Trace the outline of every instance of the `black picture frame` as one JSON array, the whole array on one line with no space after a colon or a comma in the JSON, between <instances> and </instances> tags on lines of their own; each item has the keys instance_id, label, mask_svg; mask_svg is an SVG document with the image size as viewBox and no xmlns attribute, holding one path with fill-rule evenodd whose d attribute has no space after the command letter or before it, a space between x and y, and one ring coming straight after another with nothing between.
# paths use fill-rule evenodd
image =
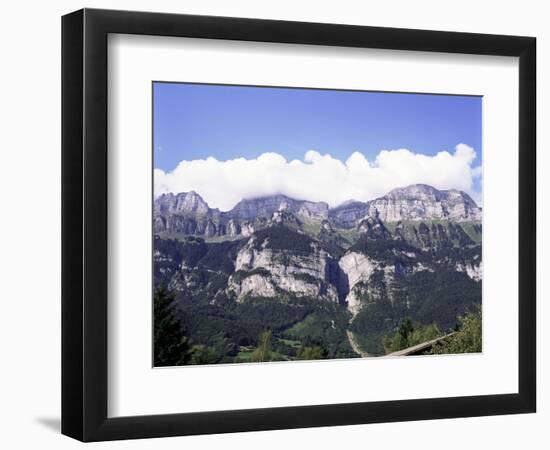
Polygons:
<instances>
[{"instance_id":1,"label":"black picture frame","mask_svg":"<svg viewBox=\"0 0 550 450\"><path fill-rule=\"evenodd\" d=\"M62 17L62 433L83 441L92 441L356 424L536 412L536 117L536 38L530 37L463 33L235 18L84 9ZM303 406L109 418L107 414L108 385L107 378L107 269L108 265L107 250L107 37L109 33L168 36L350 47L511 56L519 57L519 293L519 384L517 393L460 397Z\"/></svg>"}]
</instances>

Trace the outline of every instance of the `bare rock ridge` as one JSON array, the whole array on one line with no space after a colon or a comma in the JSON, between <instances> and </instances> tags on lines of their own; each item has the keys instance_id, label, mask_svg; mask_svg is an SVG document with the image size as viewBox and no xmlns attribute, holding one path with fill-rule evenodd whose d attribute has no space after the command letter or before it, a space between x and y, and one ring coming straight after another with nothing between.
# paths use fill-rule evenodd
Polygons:
<instances>
[{"instance_id":1,"label":"bare rock ridge","mask_svg":"<svg viewBox=\"0 0 550 450\"><path fill-rule=\"evenodd\" d=\"M154 209L154 229L156 233L163 232L210 237L219 236L240 236L247 237L255 230L264 227L269 224L271 220L281 220L288 219L291 215L298 220L313 221L321 221L327 219L329 209L328 204L321 202L312 202L293 199L283 195L278 195L242 200L230 211L222 212L218 209L209 208L207 203L196 192L192 191L188 193L170 193L161 195L155 200ZM281 212L288 213L282 216Z\"/></svg>"},{"instance_id":2,"label":"bare rock ridge","mask_svg":"<svg viewBox=\"0 0 550 450\"><path fill-rule=\"evenodd\" d=\"M422 221L445 220L456 222L481 222L481 210L469 195L459 190L439 190L427 185L417 184L406 187L394 189L382 197L367 202L349 201L331 210L325 202L313 202L293 199L284 195L278 195L242 200L229 211L224 212L209 207L197 192L161 194L154 202L154 233L163 233L194 235L209 237L221 236L238 237L249 237L254 231L268 225L274 220L287 220L293 215L293 220L308 223L322 223L325 230L335 227L342 229L354 229L358 227L369 227L369 222L379 219L387 223L409 221L418 222Z\"/></svg>"},{"instance_id":3,"label":"bare rock ridge","mask_svg":"<svg viewBox=\"0 0 550 450\"><path fill-rule=\"evenodd\" d=\"M281 292L289 292L297 295L313 297L335 302L344 301L345 295L338 290L338 262L314 240L304 235L298 236L289 230L279 228L269 232L256 234L241 248L236 257L235 264L235 271L229 278L228 289L234 292L238 300L242 300L248 295L259 297L274 297ZM270 242L277 238L275 233L287 240L298 239L297 243L300 250L290 252L282 246L282 242Z\"/></svg>"},{"instance_id":4,"label":"bare rock ridge","mask_svg":"<svg viewBox=\"0 0 550 450\"><path fill-rule=\"evenodd\" d=\"M241 200L234 208L225 214L233 218L241 220L253 220L258 217L271 217L275 212L282 211L287 211L295 215L300 218L322 220L327 218L329 209L328 204L321 202L315 202L296 200L283 195L276 195L272 196Z\"/></svg>"},{"instance_id":5,"label":"bare rock ridge","mask_svg":"<svg viewBox=\"0 0 550 450\"><path fill-rule=\"evenodd\" d=\"M347 202L341 206L331 209L328 215L333 223L340 227L349 228L355 226L366 217L378 217L385 222L436 220L451 220L457 222L469 221L480 222L482 212L471 197L463 191L455 190L439 190L427 185L418 184L394 189L384 196L368 202Z\"/></svg>"},{"instance_id":6,"label":"bare rock ridge","mask_svg":"<svg viewBox=\"0 0 550 450\"><path fill-rule=\"evenodd\" d=\"M155 213L164 214L174 214L178 213L199 215L219 215L219 210L209 208L208 204L204 201L200 195L194 191L191 191L187 193L184 192L176 194L170 193L162 195L155 200Z\"/></svg>"}]
</instances>

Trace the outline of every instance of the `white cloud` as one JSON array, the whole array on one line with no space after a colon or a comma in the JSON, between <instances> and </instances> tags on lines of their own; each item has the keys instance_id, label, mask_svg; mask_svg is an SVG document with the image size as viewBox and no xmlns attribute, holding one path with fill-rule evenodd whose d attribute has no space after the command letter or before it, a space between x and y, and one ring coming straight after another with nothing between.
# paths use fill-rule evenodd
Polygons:
<instances>
[{"instance_id":1,"label":"white cloud","mask_svg":"<svg viewBox=\"0 0 550 450\"><path fill-rule=\"evenodd\" d=\"M332 207L351 199L366 201L385 194L393 188L418 183L425 183L440 189L459 189L469 193L477 199L481 196L474 189L474 178L481 176L480 167L471 167L476 155L474 149L464 144L458 144L453 154L443 151L431 156L414 153L406 149L382 150L371 163L361 152L355 152L344 162L327 154L323 155L313 150L306 152L303 160L288 161L277 153L265 153L254 159L239 158L220 162L211 156L204 160L181 161L173 171L167 173L159 169L154 170L155 196L167 192L187 192L193 190L199 193L211 207L229 211L239 200L279 193L295 198L313 201L325 201Z\"/></svg>"}]
</instances>

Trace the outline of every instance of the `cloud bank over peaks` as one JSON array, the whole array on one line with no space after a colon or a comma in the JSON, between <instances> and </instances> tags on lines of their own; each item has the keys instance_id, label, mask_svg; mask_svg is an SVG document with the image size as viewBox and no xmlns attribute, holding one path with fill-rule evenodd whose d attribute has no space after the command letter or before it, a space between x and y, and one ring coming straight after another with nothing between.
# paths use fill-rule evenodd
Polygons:
<instances>
[{"instance_id":1,"label":"cloud bank over peaks","mask_svg":"<svg viewBox=\"0 0 550 450\"><path fill-rule=\"evenodd\" d=\"M365 201L384 195L393 188L419 183L431 185L438 189L458 189L467 192L478 202L482 196L474 190L474 179L481 176L481 166L472 167L476 154L473 148L465 144L458 144L453 153L442 151L432 156L412 152L408 149L382 150L371 162L360 152L356 151L345 161L311 150L305 153L303 160L286 160L282 155L272 152L265 153L254 159L239 158L223 161L210 157L198 160L181 161L173 171L165 172L160 169L154 169L154 186L155 196L169 192L187 192L193 190L199 193L211 207L229 211L240 199L277 194L283 194L296 199L327 202L333 208L350 199Z\"/></svg>"}]
</instances>

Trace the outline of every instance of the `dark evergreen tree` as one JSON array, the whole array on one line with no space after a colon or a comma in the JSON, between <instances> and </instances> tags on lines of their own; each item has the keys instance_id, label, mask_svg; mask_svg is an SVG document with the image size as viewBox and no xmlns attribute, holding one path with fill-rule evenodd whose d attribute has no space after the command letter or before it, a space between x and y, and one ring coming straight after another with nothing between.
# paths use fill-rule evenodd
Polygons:
<instances>
[{"instance_id":1,"label":"dark evergreen tree","mask_svg":"<svg viewBox=\"0 0 550 450\"><path fill-rule=\"evenodd\" d=\"M189 340L183 334L180 323L175 314L174 309L175 296L163 287L156 289L154 296L154 367L184 365L190 362L192 355L192 349Z\"/></svg>"}]
</instances>

